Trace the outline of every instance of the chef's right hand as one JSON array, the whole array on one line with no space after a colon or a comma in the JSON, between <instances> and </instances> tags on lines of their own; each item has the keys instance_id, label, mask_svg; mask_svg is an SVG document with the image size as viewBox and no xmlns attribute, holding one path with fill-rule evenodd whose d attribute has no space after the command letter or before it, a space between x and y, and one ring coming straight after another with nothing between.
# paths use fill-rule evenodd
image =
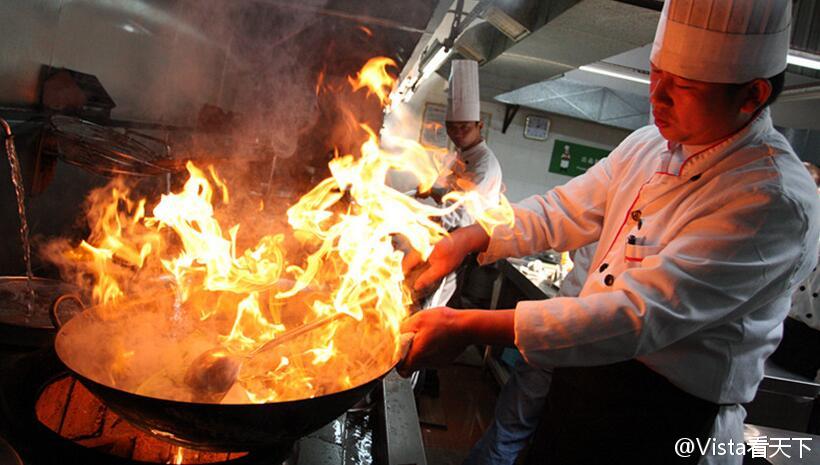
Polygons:
<instances>
[{"instance_id":1,"label":"chef's right hand","mask_svg":"<svg viewBox=\"0 0 820 465\"><path fill-rule=\"evenodd\" d=\"M436 244L426 262L422 259L420 254L413 249L405 255L402 265L407 284L420 295L424 295L426 290L436 284L444 277L457 268L465 256L460 256L456 250L451 236L446 236Z\"/></svg>"},{"instance_id":2,"label":"chef's right hand","mask_svg":"<svg viewBox=\"0 0 820 465\"><path fill-rule=\"evenodd\" d=\"M436 307L419 312L404 320L401 325L402 339L411 341L404 356L397 369L401 376L407 377L415 370L426 367L439 367L451 363L468 345L467 332L460 323L459 312L446 307Z\"/></svg>"},{"instance_id":3,"label":"chef's right hand","mask_svg":"<svg viewBox=\"0 0 820 465\"><path fill-rule=\"evenodd\" d=\"M437 243L425 263L418 252L412 250L404 257L402 265L405 277L409 277L417 273L414 281L410 283L415 291L421 291L437 283L444 277L456 269L468 254L486 249L489 238L479 225L472 225L454 231Z\"/></svg>"}]
</instances>

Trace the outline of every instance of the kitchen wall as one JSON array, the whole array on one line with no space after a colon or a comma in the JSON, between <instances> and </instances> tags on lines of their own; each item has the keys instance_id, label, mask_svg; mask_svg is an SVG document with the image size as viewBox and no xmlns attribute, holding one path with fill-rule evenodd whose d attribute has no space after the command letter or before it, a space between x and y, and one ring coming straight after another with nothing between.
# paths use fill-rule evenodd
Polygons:
<instances>
[{"instance_id":1,"label":"kitchen wall","mask_svg":"<svg viewBox=\"0 0 820 465\"><path fill-rule=\"evenodd\" d=\"M612 149L631 132L559 115L537 112L524 108L520 109L505 133L501 133L505 110L504 105L483 102L482 111L492 111L492 117L488 143L499 159L502 166L504 181L507 190L506 194L511 201L517 201L535 193L542 193L553 187L566 183L571 177L549 172L548 168L556 138L602 149ZM543 141L534 141L523 137L526 115L538 115L547 117L551 123L548 140Z\"/></svg>"},{"instance_id":2,"label":"kitchen wall","mask_svg":"<svg viewBox=\"0 0 820 465\"><path fill-rule=\"evenodd\" d=\"M219 104L222 74L226 62L228 45L224 39L227 35L223 24L210 20L208 34L203 33L205 20L185 2L165 2L146 0L119 2L100 0L73 1L67 0L0 0L0 8L5 12L0 19L0 105L27 106L36 104L39 98L40 73L42 66L64 67L96 75L117 104L112 116L125 119L159 121L178 124L190 123L203 103Z\"/></svg>"},{"instance_id":3,"label":"kitchen wall","mask_svg":"<svg viewBox=\"0 0 820 465\"><path fill-rule=\"evenodd\" d=\"M566 183L571 177L548 172L548 168L555 138L604 149L612 149L628 135L629 131L559 115L539 112L525 108L519 110L506 132L502 133L505 110L504 105L494 102L482 102L481 110L492 114L488 139L488 144L496 155L501 165L507 198L514 202L537 193L542 193L551 188ZM446 81L435 74L423 82L410 101L386 118L385 127L392 133L418 140L420 132L420 121L426 102L446 104ZM526 115L545 115L551 122L549 137L544 141L531 140L522 137ZM413 188L411 180L396 174L393 181L402 190L409 190Z\"/></svg>"},{"instance_id":4,"label":"kitchen wall","mask_svg":"<svg viewBox=\"0 0 820 465\"><path fill-rule=\"evenodd\" d=\"M65 67L97 76L117 105L112 112L113 118L191 125L203 103L220 104L221 78L227 57L225 45L218 34L204 35L200 27L206 19L191 9L191 3L156 0L113 1L108 0L0 0L0 73L0 107L32 108L39 102L42 66ZM44 193L27 199L28 219L33 241L35 275L53 276L53 270L44 269L37 255L38 246L49 237L69 235L84 230L83 203L88 191L106 183L108 179L61 162L56 164L54 176ZM24 272L13 188L9 181L9 163L0 159L0 233L4 239L0 247L0 275L18 275ZM41 126L24 115L22 120L11 121L25 182L29 187ZM213 20L212 32L221 24Z\"/></svg>"}]
</instances>

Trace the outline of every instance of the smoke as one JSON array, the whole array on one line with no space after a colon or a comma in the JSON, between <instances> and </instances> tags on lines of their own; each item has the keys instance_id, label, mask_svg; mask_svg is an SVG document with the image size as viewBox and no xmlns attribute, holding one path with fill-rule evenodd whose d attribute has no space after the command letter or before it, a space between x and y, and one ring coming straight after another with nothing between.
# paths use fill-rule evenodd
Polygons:
<instances>
[{"instance_id":1,"label":"smoke","mask_svg":"<svg viewBox=\"0 0 820 465\"><path fill-rule=\"evenodd\" d=\"M238 134L245 135L244 143L259 144L274 147L278 156L286 158L293 155L297 146L297 135L302 128L311 126L319 116L314 84L318 76L320 64L309 58L312 50L321 49L313 31L321 19L313 13L247 1L232 3L227 12L225 2L196 2L192 12L199 14L213 10L222 13L217 15L207 14L210 21L228 21L215 27L219 30L227 30L228 54L223 72L219 105L239 114Z\"/></svg>"},{"instance_id":2,"label":"smoke","mask_svg":"<svg viewBox=\"0 0 820 465\"><path fill-rule=\"evenodd\" d=\"M358 126L363 122L378 131L383 115L378 101L362 92L354 93L347 81L369 58L408 47L387 31L364 26L349 18L341 18L325 13L326 2L312 2L308 5L273 1L186 0L175 13L187 29L199 31L207 40L197 40L191 45L192 37L178 38L171 53L175 61L170 86L173 92L165 88L166 102L176 100L182 95L200 106L187 109L189 121L197 130L193 137L175 141L176 157L213 162L226 177L242 179L243 184L263 195L275 191L288 191L292 201L328 175L327 163L336 153L355 153L367 134Z\"/></svg>"}]
</instances>

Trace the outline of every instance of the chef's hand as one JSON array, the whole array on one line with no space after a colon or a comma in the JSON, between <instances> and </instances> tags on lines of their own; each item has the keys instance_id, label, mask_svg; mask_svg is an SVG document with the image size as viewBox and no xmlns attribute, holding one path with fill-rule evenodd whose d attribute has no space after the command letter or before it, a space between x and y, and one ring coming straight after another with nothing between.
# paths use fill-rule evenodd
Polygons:
<instances>
[{"instance_id":1,"label":"chef's hand","mask_svg":"<svg viewBox=\"0 0 820 465\"><path fill-rule=\"evenodd\" d=\"M437 243L425 263L418 252L412 250L404 257L402 265L405 276L409 278L414 274L418 274L411 282L412 288L417 291L423 290L437 283L445 276L457 268L468 254L485 250L489 242L489 237L479 225L471 225L454 231Z\"/></svg>"},{"instance_id":2,"label":"chef's hand","mask_svg":"<svg viewBox=\"0 0 820 465\"><path fill-rule=\"evenodd\" d=\"M468 346L468 340L458 322L458 311L445 307L438 307L421 311L411 316L402 323L401 334L414 334L409 351L398 369L399 374L406 377L418 368L442 366L451 362Z\"/></svg>"},{"instance_id":3,"label":"chef's hand","mask_svg":"<svg viewBox=\"0 0 820 465\"><path fill-rule=\"evenodd\" d=\"M443 198L446 194L450 192L451 188L445 185L440 185L438 182L429 189L425 191L418 190L415 196L420 199L432 198L436 203L441 204Z\"/></svg>"},{"instance_id":4,"label":"chef's hand","mask_svg":"<svg viewBox=\"0 0 820 465\"><path fill-rule=\"evenodd\" d=\"M419 297L429 294L442 278L458 267L464 257L459 255L450 235L442 239L434 248L426 262L422 259L420 254L414 249L410 250L404 257L402 265L406 282Z\"/></svg>"}]
</instances>

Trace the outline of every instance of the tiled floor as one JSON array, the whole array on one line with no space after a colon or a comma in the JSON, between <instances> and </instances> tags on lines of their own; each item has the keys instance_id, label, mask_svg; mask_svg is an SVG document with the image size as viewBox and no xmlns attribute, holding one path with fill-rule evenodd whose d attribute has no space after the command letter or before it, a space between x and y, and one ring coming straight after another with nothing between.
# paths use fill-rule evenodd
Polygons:
<instances>
[{"instance_id":1,"label":"tiled floor","mask_svg":"<svg viewBox=\"0 0 820 465\"><path fill-rule=\"evenodd\" d=\"M423 439L429 465L460 465L474 443L478 440L493 418L493 412L498 391L497 384L488 372L480 367L456 364L438 370L440 387L438 399L423 394L419 404Z\"/></svg>"}]
</instances>

